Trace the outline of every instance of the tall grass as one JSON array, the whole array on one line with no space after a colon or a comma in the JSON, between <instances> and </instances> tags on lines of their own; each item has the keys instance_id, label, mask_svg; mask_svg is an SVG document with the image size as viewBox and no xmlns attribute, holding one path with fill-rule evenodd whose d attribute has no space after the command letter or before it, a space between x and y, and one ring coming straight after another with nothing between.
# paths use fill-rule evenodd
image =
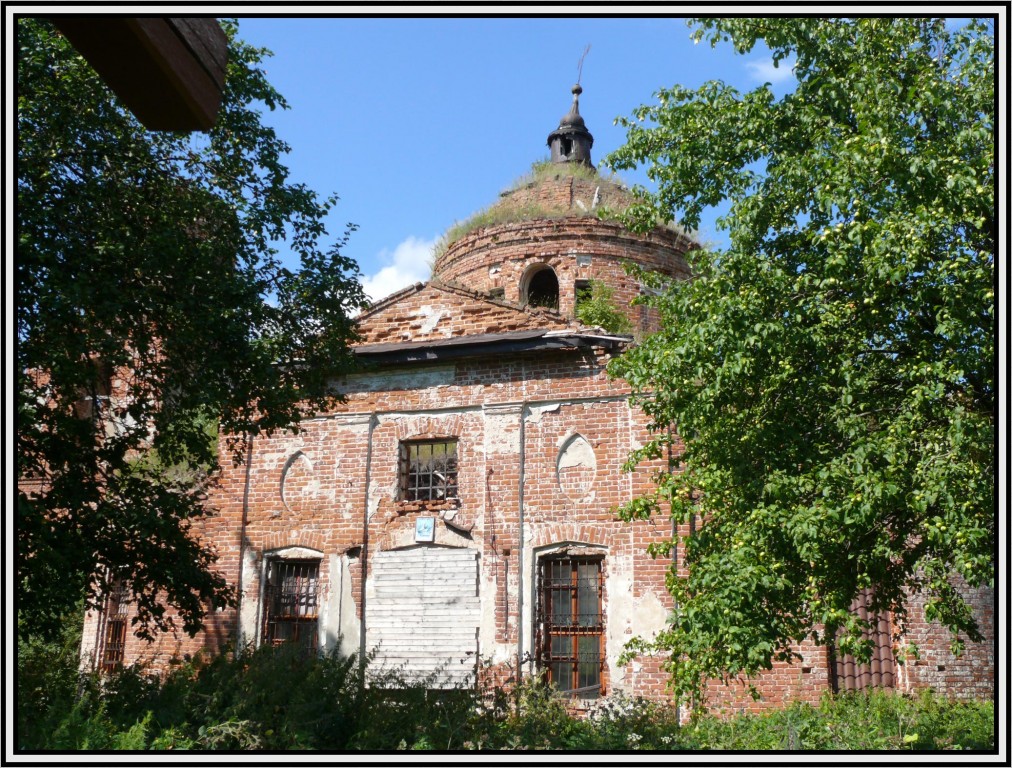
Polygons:
<instances>
[{"instance_id":1,"label":"tall grass","mask_svg":"<svg viewBox=\"0 0 1012 768\"><path fill-rule=\"evenodd\" d=\"M818 707L800 703L762 715L743 715L724 719L701 715L681 726L670 706L613 693L580 718L571 714L568 700L535 679L510 689L432 691L426 681L409 683L395 670L378 670L369 659L363 676L356 657L331 656L307 658L291 647L267 648L209 659L195 658L160 679L131 668L104 679L78 672L75 636L70 630L61 643L20 643L18 663L18 747L22 750L317 750L336 752L387 750L844 750L992 750L994 745L994 710L992 702L954 702L927 692L913 697L884 692L825 698Z\"/></svg>"},{"instance_id":2,"label":"tall grass","mask_svg":"<svg viewBox=\"0 0 1012 768\"><path fill-rule=\"evenodd\" d=\"M582 211L565 206L552 206L541 203L509 204L501 201L480 210L463 221L454 223L435 244L430 262L435 264L451 245L464 236L479 229L505 223L538 219L553 219L572 216L604 217L617 220L623 211L604 211L600 209ZM549 179L565 177L571 177L623 186L615 175L602 176L595 170L578 163L553 163L547 160L541 160L534 163L529 171L517 179L499 195L503 197L526 186L537 184Z\"/></svg>"}]
</instances>

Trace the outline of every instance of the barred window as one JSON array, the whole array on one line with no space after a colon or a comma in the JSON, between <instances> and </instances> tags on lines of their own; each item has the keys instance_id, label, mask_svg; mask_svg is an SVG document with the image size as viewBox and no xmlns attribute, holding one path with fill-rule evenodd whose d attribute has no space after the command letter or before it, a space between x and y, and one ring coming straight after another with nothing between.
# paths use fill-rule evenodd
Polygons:
<instances>
[{"instance_id":1,"label":"barred window","mask_svg":"<svg viewBox=\"0 0 1012 768\"><path fill-rule=\"evenodd\" d=\"M264 607L263 642L272 646L288 642L297 643L308 651L315 651L317 647L319 594L319 561L273 558L268 561L264 590Z\"/></svg>"},{"instance_id":2,"label":"barred window","mask_svg":"<svg viewBox=\"0 0 1012 768\"><path fill-rule=\"evenodd\" d=\"M446 440L444 441L422 441L402 442L400 446L400 499L409 501L454 499L458 497L457 474L457 440Z\"/></svg>"},{"instance_id":3,"label":"barred window","mask_svg":"<svg viewBox=\"0 0 1012 768\"><path fill-rule=\"evenodd\" d=\"M103 615L105 624L102 635L102 645L100 651L100 669L104 672L112 672L122 667L125 656L127 621L126 609L127 597L125 585L121 580L116 580L107 598Z\"/></svg>"},{"instance_id":4,"label":"barred window","mask_svg":"<svg viewBox=\"0 0 1012 768\"><path fill-rule=\"evenodd\" d=\"M539 666L545 671L548 681L564 692L589 698L601 694L603 663L604 622L602 610L602 557L562 557L542 559L539 564L538 609L539 613L537 650Z\"/></svg>"}]
</instances>

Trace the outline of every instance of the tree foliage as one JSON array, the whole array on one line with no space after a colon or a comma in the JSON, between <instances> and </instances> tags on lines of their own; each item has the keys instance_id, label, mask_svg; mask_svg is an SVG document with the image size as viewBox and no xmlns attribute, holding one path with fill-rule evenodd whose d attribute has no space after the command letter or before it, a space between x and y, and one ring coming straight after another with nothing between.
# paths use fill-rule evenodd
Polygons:
<instances>
[{"instance_id":1,"label":"tree foliage","mask_svg":"<svg viewBox=\"0 0 1012 768\"><path fill-rule=\"evenodd\" d=\"M290 148L261 119L261 109L288 108L260 69L265 52L237 40L235 23L225 23L230 42L225 94L217 124L204 135L147 131L122 106L96 74L47 21L29 18L18 21L17 469L19 478L17 582L20 632L51 632L85 594L93 607L101 601L111 575L124 581L137 609L137 631L142 637L172 624L167 606L175 607L186 631L195 631L205 610L232 600L231 590L213 568L215 553L191 534L192 520L204 514L202 480L218 463L218 428L231 437L225 455L240 460L244 437L295 425L301 413L329 402L328 379L350 369L353 326L348 313L363 302L355 264L339 253L348 232L326 248L323 219L335 202L289 180L283 158ZM278 251L281 240L302 261L296 270L282 265Z\"/></svg>"},{"instance_id":2,"label":"tree foliage","mask_svg":"<svg viewBox=\"0 0 1012 768\"><path fill-rule=\"evenodd\" d=\"M988 24L975 21L954 30L938 19L798 19L707 19L695 22L694 39L731 43L743 55L763 40L781 66L794 57L795 91L777 98L768 84L743 94L721 82L667 89L624 121L628 142L608 159L618 170L645 164L658 189L635 205L635 226L650 227L657 215L694 228L707 206L728 206L718 225L728 231L729 248L692 251L693 279L667 285L660 296L644 299L660 310L664 328L613 364L613 372L631 382L657 436L629 462L664 456L674 427L685 445L650 497L637 500L622 511L628 519L667 510L679 521L703 520L683 549L688 576L669 578L678 610L656 645L669 652L669 668L681 693L698 690L706 679L746 676L794 656L793 646L806 638L836 642L840 651L866 654L859 618L848 610L859 590L874 588L874 609L891 611L902 628L908 593L923 593L928 616L952 630L957 648L963 637L979 638L978 628L957 585L993 585L995 536L994 215L994 40Z\"/></svg>"},{"instance_id":3,"label":"tree foliage","mask_svg":"<svg viewBox=\"0 0 1012 768\"><path fill-rule=\"evenodd\" d=\"M607 284L597 280L591 280L588 286L578 291L575 313L576 317L582 324L592 327L598 327L612 333L622 334L631 332L633 328L632 322L617 306L614 297L614 289Z\"/></svg>"}]
</instances>

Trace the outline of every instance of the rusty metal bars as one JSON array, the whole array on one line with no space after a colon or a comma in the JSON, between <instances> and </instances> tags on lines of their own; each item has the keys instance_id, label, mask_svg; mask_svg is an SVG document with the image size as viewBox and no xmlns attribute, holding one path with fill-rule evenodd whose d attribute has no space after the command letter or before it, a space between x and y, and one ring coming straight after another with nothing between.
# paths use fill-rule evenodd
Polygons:
<instances>
[{"instance_id":1,"label":"rusty metal bars","mask_svg":"<svg viewBox=\"0 0 1012 768\"><path fill-rule=\"evenodd\" d=\"M400 446L400 469L401 499L408 501L432 501L457 498L458 494L457 475L457 440L444 441L422 441L402 442Z\"/></svg>"},{"instance_id":2,"label":"rusty metal bars","mask_svg":"<svg viewBox=\"0 0 1012 768\"><path fill-rule=\"evenodd\" d=\"M126 607L127 599L125 587L122 581L116 580L107 598L104 612L105 626L102 635L102 646L99 654L101 671L107 673L115 671L122 667L125 657L125 651L127 624L127 618Z\"/></svg>"},{"instance_id":3,"label":"rusty metal bars","mask_svg":"<svg viewBox=\"0 0 1012 768\"><path fill-rule=\"evenodd\" d=\"M320 584L318 560L298 560L274 559L269 563L264 592L264 608L263 643L275 646L291 642L299 645L308 652L315 652L317 645Z\"/></svg>"},{"instance_id":4,"label":"rusty metal bars","mask_svg":"<svg viewBox=\"0 0 1012 768\"><path fill-rule=\"evenodd\" d=\"M602 610L603 577L600 558L544 558L540 563L538 608L539 612L538 662L548 678L561 692L587 697L599 695L602 686L604 622Z\"/></svg>"}]
</instances>

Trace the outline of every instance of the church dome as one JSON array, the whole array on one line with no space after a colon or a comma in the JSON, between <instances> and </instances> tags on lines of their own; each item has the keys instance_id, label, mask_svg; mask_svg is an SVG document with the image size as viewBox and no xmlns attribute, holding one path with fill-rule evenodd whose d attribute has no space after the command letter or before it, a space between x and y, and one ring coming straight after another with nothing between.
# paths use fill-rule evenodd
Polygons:
<instances>
[{"instance_id":1,"label":"church dome","mask_svg":"<svg viewBox=\"0 0 1012 768\"><path fill-rule=\"evenodd\" d=\"M631 192L616 179L600 175L589 162L589 147L593 140L579 115L577 99L582 89L575 85L573 107L549 138L553 151L551 160L534 164L531 172L517 181L491 205L451 228L437 247L433 265L433 279L462 286L512 304L542 306L573 317L580 295L596 281L608 286L626 314L635 315L643 308L628 306L642 288L624 269L628 262L677 278L690 274L683 255L697 244L678 227L658 227L646 234L632 233L617 218L635 201ZM573 150L566 156L555 151L553 140L564 150L560 137L568 136L584 141L585 152ZM632 317L635 327L644 328L643 317Z\"/></svg>"}]
</instances>

